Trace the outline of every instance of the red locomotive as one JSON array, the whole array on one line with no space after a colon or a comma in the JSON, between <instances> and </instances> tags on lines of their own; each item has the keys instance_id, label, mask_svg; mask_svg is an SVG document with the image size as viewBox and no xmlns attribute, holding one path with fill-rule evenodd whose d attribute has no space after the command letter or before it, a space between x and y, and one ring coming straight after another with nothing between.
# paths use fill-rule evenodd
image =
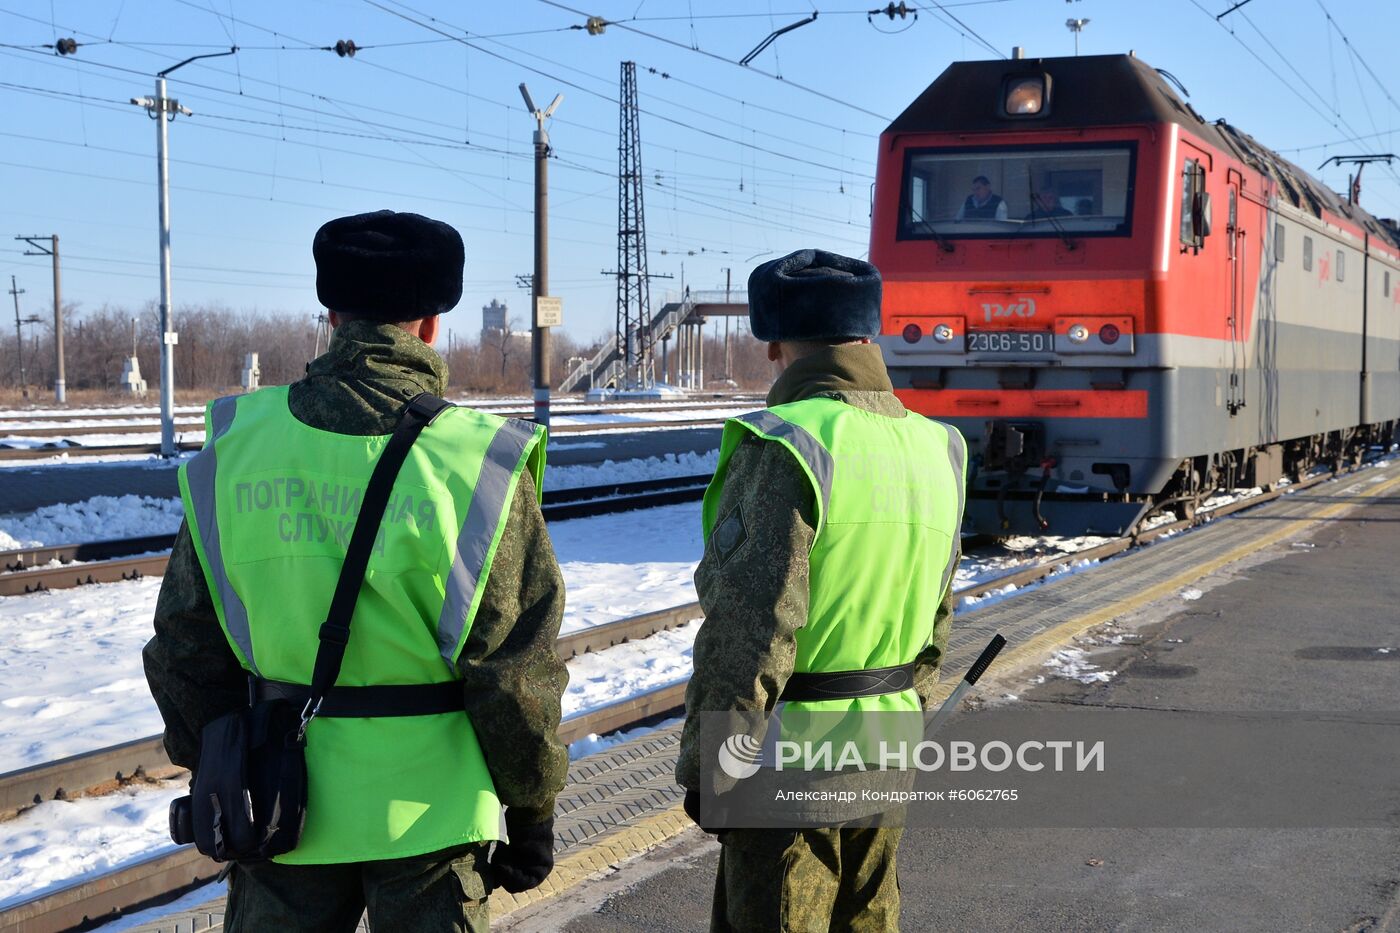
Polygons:
<instances>
[{"instance_id":1,"label":"red locomotive","mask_svg":"<svg viewBox=\"0 0 1400 933\"><path fill-rule=\"evenodd\" d=\"M1400 416L1400 229L1361 210L1234 127L1201 119L1155 68L1130 55L953 63L880 137L870 256L885 278L882 345L897 393L911 410L957 425L970 443L968 527L986 533L1124 533L1153 511L1169 507L1188 515L1213 488L1273 485L1314 466L1358 460L1370 445L1392 442Z\"/></svg>"}]
</instances>

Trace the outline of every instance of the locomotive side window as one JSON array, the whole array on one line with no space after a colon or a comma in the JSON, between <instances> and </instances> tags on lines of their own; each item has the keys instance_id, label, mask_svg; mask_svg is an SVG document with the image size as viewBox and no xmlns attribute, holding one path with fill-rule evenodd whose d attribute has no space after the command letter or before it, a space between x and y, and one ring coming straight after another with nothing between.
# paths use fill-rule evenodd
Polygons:
<instances>
[{"instance_id":1,"label":"locomotive side window","mask_svg":"<svg viewBox=\"0 0 1400 933\"><path fill-rule=\"evenodd\" d=\"M899 239L1004 238L1082 236L1128 236L1131 232L1131 214L1136 148L1132 143L911 150L907 155L898 235Z\"/></svg>"},{"instance_id":2,"label":"locomotive side window","mask_svg":"<svg viewBox=\"0 0 1400 933\"><path fill-rule=\"evenodd\" d=\"M1181 196L1181 216L1179 238L1183 247L1199 250L1203 246L1205 234L1209 232L1209 218L1208 197L1205 193L1205 170L1198 160L1188 158L1183 162Z\"/></svg>"},{"instance_id":3,"label":"locomotive side window","mask_svg":"<svg viewBox=\"0 0 1400 933\"><path fill-rule=\"evenodd\" d=\"M1335 277L1337 282L1343 282L1345 277L1344 256L1342 250L1338 249L1336 252Z\"/></svg>"},{"instance_id":4,"label":"locomotive side window","mask_svg":"<svg viewBox=\"0 0 1400 933\"><path fill-rule=\"evenodd\" d=\"M1276 223L1275 228L1275 262L1282 263L1285 258L1285 227L1280 223Z\"/></svg>"},{"instance_id":5,"label":"locomotive side window","mask_svg":"<svg viewBox=\"0 0 1400 933\"><path fill-rule=\"evenodd\" d=\"M1303 269L1306 271L1311 271L1313 267L1313 241L1311 237L1305 235L1303 239Z\"/></svg>"}]
</instances>

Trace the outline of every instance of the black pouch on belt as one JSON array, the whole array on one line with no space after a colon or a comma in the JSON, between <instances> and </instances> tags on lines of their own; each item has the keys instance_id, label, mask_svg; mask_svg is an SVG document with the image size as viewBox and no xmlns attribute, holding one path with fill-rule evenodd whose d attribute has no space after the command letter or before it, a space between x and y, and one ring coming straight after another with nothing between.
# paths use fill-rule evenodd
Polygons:
<instances>
[{"instance_id":1,"label":"black pouch on belt","mask_svg":"<svg viewBox=\"0 0 1400 933\"><path fill-rule=\"evenodd\" d=\"M279 698L259 698L257 688L250 689L250 704L209 723L202 732L200 759L190 796L173 800L170 811L171 837L178 844L193 844L202 853L218 861L265 859L293 850L299 842L309 803L305 753L306 730L338 678L350 632L350 623L369 558L395 478L417 436L449 403L425 393L409 401L370 478L325 622L319 629L318 648L305 704Z\"/></svg>"},{"instance_id":2,"label":"black pouch on belt","mask_svg":"<svg viewBox=\"0 0 1400 933\"><path fill-rule=\"evenodd\" d=\"M196 848L217 861L264 859L293 850L299 843L305 819L307 799L307 779L304 736L301 732L301 708L285 700L271 700L238 710L207 724L202 733L200 762L190 797L190 819Z\"/></svg>"}]
</instances>

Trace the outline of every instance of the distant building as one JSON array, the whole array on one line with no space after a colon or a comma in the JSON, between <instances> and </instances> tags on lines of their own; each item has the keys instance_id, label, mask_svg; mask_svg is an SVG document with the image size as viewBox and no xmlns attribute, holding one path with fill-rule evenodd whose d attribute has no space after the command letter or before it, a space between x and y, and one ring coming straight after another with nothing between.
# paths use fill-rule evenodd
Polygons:
<instances>
[{"instance_id":1,"label":"distant building","mask_svg":"<svg viewBox=\"0 0 1400 933\"><path fill-rule=\"evenodd\" d=\"M482 323L481 338L483 342L488 342L494 339L499 339L508 329L508 310L507 306L494 299L490 303L482 308Z\"/></svg>"}]
</instances>

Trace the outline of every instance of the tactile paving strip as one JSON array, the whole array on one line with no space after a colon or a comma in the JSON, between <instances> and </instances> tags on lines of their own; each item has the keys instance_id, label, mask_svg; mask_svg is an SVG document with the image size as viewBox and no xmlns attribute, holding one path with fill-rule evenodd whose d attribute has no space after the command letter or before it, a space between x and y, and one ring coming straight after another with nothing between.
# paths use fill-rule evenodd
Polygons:
<instances>
[{"instance_id":1,"label":"tactile paving strip","mask_svg":"<svg viewBox=\"0 0 1400 933\"><path fill-rule=\"evenodd\" d=\"M1391 464L1320 486L1217 521L1190 533L1187 539L1168 538L1114 559L1093 572L1054 576L1030 592L960 614L950 635L947 665L954 676L973 660L993 634L1001 632L1011 645L1005 658L1045 649L1047 637L1059 640L1156 598L1164 586L1180 585L1302 529L1298 523L1326 519L1400 484L1400 465ZM538 889L514 897L499 890L491 896L492 916L498 917L561 892L589 876L665 841L690 825L679 806L682 795L673 775L680 734L678 725L624 742L574 763L556 809L556 872ZM200 933L221 928L223 904L221 899L135 929L129 933ZM951 675L944 688L950 690L956 682Z\"/></svg>"}]
</instances>

